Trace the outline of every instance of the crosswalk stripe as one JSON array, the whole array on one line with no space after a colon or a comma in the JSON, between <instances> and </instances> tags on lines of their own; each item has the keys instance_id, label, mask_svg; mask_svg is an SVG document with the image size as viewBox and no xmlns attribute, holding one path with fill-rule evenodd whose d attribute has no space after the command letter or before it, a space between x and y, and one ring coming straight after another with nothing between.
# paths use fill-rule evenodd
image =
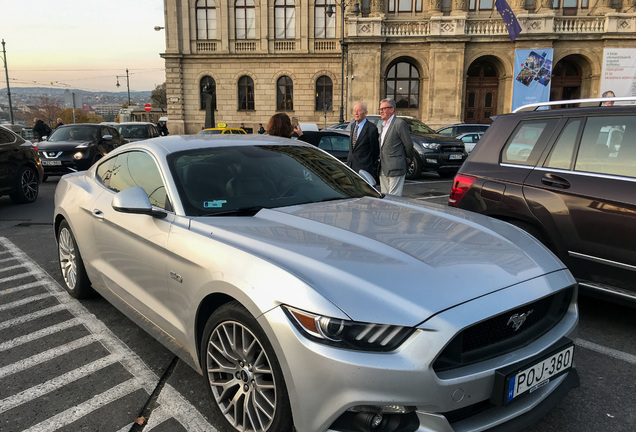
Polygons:
<instances>
[{"instance_id":1,"label":"crosswalk stripe","mask_svg":"<svg viewBox=\"0 0 636 432\"><path fill-rule=\"evenodd\" d=\"M80 324L79 319L74 318L58 324L36 331L32 332L27 335L21 336L5 342L0 343L0 352L9 350L13 348L33 341L53 334Z\"/></svg>"},{"instance_id":2,"label":"crosswalk stripe","mask_svg":"<svg viewBox=\"0 0 636 432\"><path fill-rule=\"evenodd\" d=\"M0 323L0 331L14 326L23 324L33 320L61 311L68 309L62 304L60 304L43 309L39 311L24 315L20 317L8 320Z\"/></svg>"},{"instance_id":3,"label":"crosswalk stripe","mask_svg":"<svg viewBox=\"0 0 636 432\"><path fill-rule=\"evenodd\" d=\"M42 286L42 282L40 281L34 281L36 282L32 282L15 287L13 287L3 288L0 292L0 296L15 294L17 292L33 288L33 287Z\"/></svg>"},{"instance_id":4,"label":"crosswalk stripe","mask_svg":"<svg viewBox=\"0 0 636 432\"><path fill-rule=\"evenodd\" d=\"M15 302L8 303L0 306L0 311L4 311L22 306L42 299L51 297L52 296L48 293L44 294L41 294L14 301Z\"/></svg>"}]
</instances>

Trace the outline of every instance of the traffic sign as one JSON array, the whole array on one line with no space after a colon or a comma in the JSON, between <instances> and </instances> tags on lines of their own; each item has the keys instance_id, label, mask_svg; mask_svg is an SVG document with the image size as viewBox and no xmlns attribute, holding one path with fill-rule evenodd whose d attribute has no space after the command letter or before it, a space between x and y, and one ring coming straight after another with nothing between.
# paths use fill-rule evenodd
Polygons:
<instances>
[{"instance_id":1,"label":"traffic sign","mask_svg":"<svg viewBox=\"0 0 636 432\"><path fill-rule=\"evenodd\" d=\"M146 112L150 112L152 108L152 107L150 103L146 103L144 106L144 108Z\"/></svg>"}]
</instances>

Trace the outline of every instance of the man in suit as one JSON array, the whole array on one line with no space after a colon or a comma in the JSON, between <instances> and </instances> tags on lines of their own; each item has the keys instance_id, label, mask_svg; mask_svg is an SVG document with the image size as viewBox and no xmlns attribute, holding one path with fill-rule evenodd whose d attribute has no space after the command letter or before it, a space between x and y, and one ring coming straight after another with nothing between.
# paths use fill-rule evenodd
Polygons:
<instances>
[{"instance_id":1,"label":"man in suit","mask_svg":"<svg viewBox=\"0 0 636 432\"><path fill-rule=\"evenodd\" d=\"M380 180L381 192L383 193L401 196L402 194L407 168L412 159L413 145L410 135L410 129L404 120L395 116L396 102L392 99L383 99L380 103L380 116L382 120L380 135Z\"/></svg>"},{"instance_id":2,"label":"man in suit","mask_svg":"<svg viewBox=\"0 0 636 432\"><path fill-rule=\"evenodd\" d=\"M357 172L364 170L376 178L377 178L377 166L379 154L379 136L377 128L374 124L366 119L367 111L367 106L363 103L359 103L354 106L354 121L351 122L350 129L351 131L349 153L347 159L347 165Z\"/></svg>"}]
</instances>

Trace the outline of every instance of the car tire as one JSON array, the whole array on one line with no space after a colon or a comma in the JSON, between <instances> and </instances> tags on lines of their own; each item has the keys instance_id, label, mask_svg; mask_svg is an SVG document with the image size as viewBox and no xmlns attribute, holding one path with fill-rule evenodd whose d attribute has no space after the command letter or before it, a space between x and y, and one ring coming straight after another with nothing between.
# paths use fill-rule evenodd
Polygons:
<instances>
[{"instance_id":1,"label":"car tire","mask_svg":"<svg viewBox=\"0 0 636 432\"><path fill-rule=\"evenodd\" d=\"M60 268L65 288L71 296L78 299L91 297L94 293L89 279L74 236L67 221L62 221L58 229L57 241L58 243L58 256Z\"/></svg>"},{"instance_id":2,"label":"car tire","mask_svg":"<svg viewBox=\"0 0 636 432\"><path fill-rule=\"evenodd\" d=\"M227 430L237 431L274 432L290 432L294 430L288 393L281 369L273 349L264 332L255 319L238 301L225 304L212 314L206 324L201 343L201 364L209 393L215 410L226 426ZM255 418L260 420L260 424L253 424Z\"/></svg>"},{"instance_id":3,"label":"car tire","mask_svg":"<svg viewBox=\"0 0 636 432\"><path fill-rule=\"evenodd\" d=\"M544 245L550 249L553 250L546 236L536 227L527 222L516 220L510 220L509 223L521 229L532 236Z\"/></svg>"},{"instance_id":4,"label":"car tire","mask_svg":"<svg viewBox=\"0 0 636 432\"><path fill-rule=\"evenodd\" d=\"M422 169L422 165L421 164L416 156L414 156L411 161L411 162L407 167L406 179L410 180L414 180L420 178Z\"/></svg>"},{"instance_id":5,"label":"car tire","mask_svg":"<svg viewBox=\"0 0 636 432\"><path fill-rule=\"evenodd\" d=\"M32 167L22 166L19 171L15 186L15 193L10 194L10 198L13 202L19 204L35 202L39 192L38 174Z\"/></svg>"}]
</instances>

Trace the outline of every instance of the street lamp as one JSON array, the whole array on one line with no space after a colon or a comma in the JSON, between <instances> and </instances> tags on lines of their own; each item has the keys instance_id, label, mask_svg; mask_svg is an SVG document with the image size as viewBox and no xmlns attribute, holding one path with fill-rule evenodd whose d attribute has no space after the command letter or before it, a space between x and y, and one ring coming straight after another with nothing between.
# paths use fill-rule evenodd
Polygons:
<instances>
[{"instance_id":1,"label":"street lamp","mask_svg":"<svg viewBox=\"0 0 636 432\"><path fill-rule=\"evenodd\" d=\"M5 42L3 38L1 44L2 42L3 59L6 77L6 81L8 100L10 116L10 121L13 126L14 123L14 119L12 107L11 93L10 91L8 71L6 57Z\"/></svg>"},{"instance_id":2,"label":"street lamp","mask_svg":"<svg viewBox=\"0 0 636 432\"><path fill-rule=\"evenodd\" d=\"M155 26L154 29L155 31L159 31L163 29L165 29L165 27L159 26Z\"/></svg>"},{"instance_id":3,"label":"street lamp","mask_svg":"<svg viewBox=\"0 0 636 432\"><path fill-rule=\"evenodd\" d=\"M341 95L340 112L339 123L344 123L344 80L345 82L344 73L344 63L345 49L346 45L344 39L344 22L345 12L346 6L350 5L353 2L351 0L347 2L343 0L340 3L336 2L337 5L341 7L341 19L342 17L341 24L341 42L340 40L341 48ZM329 4L327 7L326 13L328 17L332 17L334 13L333 5ZM359 3L355 3L353 12L356 16L360 14L360 8Z\"/></svg>"},{"instance_id":4,"label":"street lamp","mask_svg":"<svg viewBox=\"0 0 636 432\"><path fill-rule=\"evenodd\" d=\"M130 70L126 69L126 77L125 75L127 85L128 95L128 105L129 107L131 103L130 96L129 76L129 71ZM123 76L117 76L117 81L116 86L119 87L120 87L119 79L120 77L123 78Z\"/></svg>"}]
</instances>

